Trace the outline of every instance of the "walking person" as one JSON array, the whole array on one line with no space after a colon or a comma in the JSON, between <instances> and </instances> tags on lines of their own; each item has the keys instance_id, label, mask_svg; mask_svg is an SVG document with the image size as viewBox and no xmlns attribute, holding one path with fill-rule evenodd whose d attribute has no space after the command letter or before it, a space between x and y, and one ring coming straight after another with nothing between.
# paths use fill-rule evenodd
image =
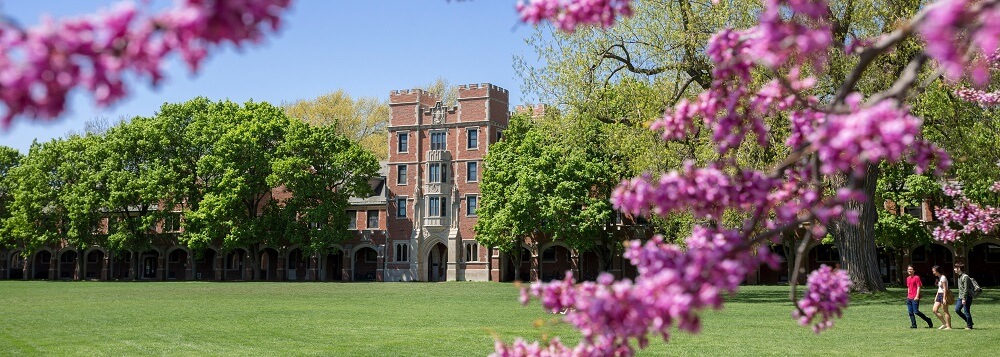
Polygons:
<instances>
[{"instance_id":1,"label":"walking person","mask_svg":"<svg viewBox=\"0 0 1000 357\"><path fill-rule=\"evenodd\" d=\"M932 267L932 272L936 277L938 289L935 298L935 302L932 309L933 312L940 320L944 324L937 329L951 330L951 317L948 306L949 304L950 292L947 277L942 274L939 266L936 265Z\"/></svg>"},{"instance_id":2,"label":"walking person","mask_svg":"<svg viewBox=\"0 0 1000 357\"><path fill-rule=\"evenodd\" d=\"M970 312L970 307L972 303L973 295L973 284L971 284L969 276L963 272L964 265L961 263L956 263L954 267L954 271L957 277L958 295L955 305L956 314L966 322L966 330L970 330L973 329L973 323L972 316Z\"/></svg>"},{"instance_id":3,"label":"walking person","mask_svg":"<svg viewBox=\"0 0 1000 357\"><path fill-rule=\"evenodd\" d=\"M909 317L911 324L910 328L917 328L915 316L918 316L926 322L928 328L933 328L932 320L920 311L919 310L919 302L921 295L922 282L919 276L915 275L915 270L912 265L908 265L907 269L908 277L906 278L907 294L906 304Z\"/></svg>"}]
</instances>

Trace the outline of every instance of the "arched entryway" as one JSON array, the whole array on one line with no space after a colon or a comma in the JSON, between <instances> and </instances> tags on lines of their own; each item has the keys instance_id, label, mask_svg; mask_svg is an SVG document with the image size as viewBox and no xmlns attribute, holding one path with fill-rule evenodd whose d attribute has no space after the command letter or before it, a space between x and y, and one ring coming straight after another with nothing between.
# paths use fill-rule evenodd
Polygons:
<instances>
[{"instance_id":1,"label":"arched entryway","mask_svg":"<svg viewBox=\"0 0 1000 357\"><path fill-rule=\"evenodd\" d=\"M278 268L278 258L279 254L277 250L273 248L265 248L260 251L259 264L260 275L259 280L266 281L276 281L278 278L277 272Z\"/></svg>"},{"instance_id":2,"label":"arched entryway","mask_svg":"<svg viewBox=\"0 0 1000 357\"><path fill-rule=\"evenodd\" d=\"M810 249L807 258L806 272L811 272L819 268L824 265L834 267L840 263L840 258L839 251L834 244L818 244Z\"/></svg>"},{"instance_id":3,"label":"arched entryway","mask_svg":"<svg viewBox=\"0 0 1000 357\"><path fill-rule=\"evenodd\" d=\"M289 252L286 262L286 268L287 280L292 281L301 281L305 279L306 271L309 268L308 263L308 258L300 248L295 248Z\"/></svg>"},{"instance_id":4,"label":"arched entryway","mask_svg":"<svg viewBox=\"0 0 1000 357\"><path fill-rule=\"evenodd\" d=\"M343 281L344 265L344 255L342 250L336 250L338 251L328 253L325 260L324 272L326 281Z\"/></svg>"},{"instance_id":5,"label":"arched entryway","mask_svg":"<svg viewBox=\"0 0 1000 357\"><path fill-rule=\"evenodd\" d=\"M925 246L919 246L913 249L910 256L912 265L913 265L917 275L921 277L924 286L935 286L935 279L931 269L935 265L940 266L942 275L943 274L951 279L953 274L953 254L951 250L944 246L939 244L932 244Z\"/></svg>"},{"instance_id":6,"label":"arched entryway","mask_svg":"<svg viewBox=\"0 0 1000 357\"><path fill-rule=\"evenodd\" d=\"M518 271L519 277L515 277L515 262L514 257L510 254L502 253L501 276L501 281L507 282L516 281L530 281L531 273L531 264L532 256L530 250L522 246L520 256L521 263Z\"/></svg>"},{"instance_id":7,"label":"arched entryway","mask_svg":"<svg viewBox=\"0 0 1000 357\"><path fill-rule=\"evenodd\" d=\"M901 277L899 268L895 262L900 261L897 257L896 251L892 248L886 247L878 247L876 257L878 262L879 272L882 278L883 283L889 284L892 283L898 283L903 284L900 280Z\"/></svg>"},{"instance_id":8,"label":"arched entryway","mask_svg":"<svg viewBox=\"0 0 1000 357\"><path fill-rule=\"evenodd\" d=\"M50 274L51 260L53 256L51 252L47 250L41 250L35 254L33 261L33 279L45 280L55 276Z\"/></svg>"},{"instance_id":9,"label":"arched entryway","mask_svg":"<svg viewBox=\"0 0 1000 357\"><path fill-rule=\"evenodd\" d=\"M601 272L601 260L598 254L593 251L588 251L580 254L579 271L580 269L579 276L576 277L577 281L595 281Z\"/></svg>"},{"instance_id":10,"label":"arched entryway","mask_svg":"<svg viewBox=\"0 0 1000 357\"><path fill-rule=\"evenodd\" d=\"M212 248L208 248L195 254L195 279L208 281L215 280L216 272L216 266L215 262L219 252Z\"/></svg>"},{"instance_id":11,"label":"arched entryway","mask_svg":"<svg viewBox=\"0 0 1000 357\"><path fill-rule=\"evenodd\" d=\"M782 245L773 245L769 247L771 253L778 257L780 263L777 269L772 270L770 266L766 264L760 264L758 273L759 279L759 284L771 285L780 284L785 284L789 281L788 270L788 260L786 257L786 248Z\"/></svg>"},{"instance_id":12,"label":"arched entryway","mask_svg":"<svg viewBox=\"0 0 1000 357\"><path fill-rule=\"evenodd\" d=\"M66 280L73 280L77 278L76 274L77 260L78 255L76 251L68 249L62 252L59 259L58 271L59 273L59 279Z\"/></svg>"},{"instance_id":13,"label":"arched entryway","mask_svg":"<svg viewBox=\"0 0 1000 357\"><path fill-rule=\"evenodd\" d=\"M1000 244L989 242L976 244L969 253L968 257L967 268L968 274L975 279L980 285L991 286L995 286L1000 285Z\"/></svg>"},{"instance_id":14,"label":"arched entryway","mask_svg":"<svg viewBox=\"0 0 1000 357\"><path fill-rule=\"evenodd\" d=\"M247 254L246 250L241 248L237 248L228 253L225 260L225 280L235 281L236 280L245 280L245 266Z\"/></svg>"},{"instance_id":15,"label":"arched entryway","mask_svg":"<svg viewBox=\"0 0 1000 357\"><path fill-rule=\"evenodd\" d=\"M25 279L24 265L25 259L22 255L22 251L12 251L7 260L8 267L7 272L7 278L13 280L18 279L16 280Z\"/></svg>"},{"instance_id":16,"label":"arched entryway","mask_svg":"<svg viewBox=\"0 0 1000 357\"><path fill-rule=\"evenodd\" d=\"M105 253L99 249L94 249L85 254L86 263L85 261L84 271L85 279L103 279L102 275L102 271L104 268L104 261Z\"/></svg>"},{"instance_id":17,"label":"arched entryway","mask_svg":"<svg viewBox=\"0 0 1000 357\"><path fill-rule=\"evenodd\" d=\"M542 249L540 260L539 274L542 281L547 282L553 280L559 280L564 279L567 271L572 271L574 267L570 250L566 247L560 244L553 244Z\"/></svg>"},{"instance_id":18,"label":"arched entryway","mask_svg":"<svg viewBox=\"0 0 1000 357\"><path fill-rule=\"evenodd\" d=\"M140 274L139 278L143 280L154 280L158 278L157 274L160 268L159 265L160 253L155 250L150 250L143 253L140 258Z\"/></svg>"},{"instance_id":19,"label":"arched entryway","mask_svg":"<svg viewBox=\"0 0 1000 357\"><path fill-rule=\"evenodd\" d=\"M167 252L166 273L166 280L187 280L187 267L189 254L184 248L177 247Z\"/></svg>"},{"instance_id":20,"label":"arched entryway","mask_svg":"<svg viewBox=\"0 0 1000 357\"><path fill-rule=\"evenodd\" d=\"M354 260L353 271L354 277L353 281L376 281L377 276L376 275L378 267L378 255L376 250L370 247L362 247L355 252L353 262Z\"/></svg>"},{"instance_id":21,"label":"arched entryway","mask_svg":"<svg viewBox=\"0 0 1000 357\"><path fill-rule=\"evenodd\" d=\"M133 261L134 257L133 252L125 250L127 251L119 251L114 253L113 255L110 280L124 280L134 278L130 274L135 274Z\"/></svg>"},{"instance_id":22,"label":"arched entryway","mask_svg":"<svg viewBox=\"0 0 1000 357\"><path fill-rule=\"evenodd\" d=\"M429 251L427 259L427 281L443 281L447 280L447 247L441 243L437 243Z\"/></svg>"}]
</instances>

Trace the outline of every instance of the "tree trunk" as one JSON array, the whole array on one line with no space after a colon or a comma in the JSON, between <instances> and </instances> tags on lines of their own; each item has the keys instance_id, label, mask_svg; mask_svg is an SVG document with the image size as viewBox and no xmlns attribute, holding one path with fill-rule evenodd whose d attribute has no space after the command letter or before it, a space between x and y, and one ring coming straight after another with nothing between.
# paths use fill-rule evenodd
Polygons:
<instances>
[{"instance_id":1,"label":"tree trunk","mask_svg":"<svg viewBox=\"0 0 1000 357\"><path fill-rule=\"evenodd\" d=\"M794 233L785 233L783 236L783 242L782 247L785 254L786 272L789 280L788 282L791 286L793 283L798 284L802 282L792 282L791 280L795 275L796 277L795 270L799 268L794 265L797 259L797 247L801 242L799 237L796 237ZM800 276L804 276L804 274L800 274Z\"/></svg>"},{"instance_id":2,"label":"tree trunk","mask_svg":"<svg viewBox=\"0 0 1000 357\"><path fill-rule=\"evenodd\" d=\"M877 213L874 201L874 196L880 171L877 163L868 165L863 184L864 193L868 199L863 202L850 202L845 205L845 209L860 211L859 225L852 224L844 220L837 220L831 223L829 228L839 252L842 269L846 269L851 278L853 284L852 291L868 293L886 291L879 272L874 231L874 226L877 220Z\"/></svg>"}]
</instances>

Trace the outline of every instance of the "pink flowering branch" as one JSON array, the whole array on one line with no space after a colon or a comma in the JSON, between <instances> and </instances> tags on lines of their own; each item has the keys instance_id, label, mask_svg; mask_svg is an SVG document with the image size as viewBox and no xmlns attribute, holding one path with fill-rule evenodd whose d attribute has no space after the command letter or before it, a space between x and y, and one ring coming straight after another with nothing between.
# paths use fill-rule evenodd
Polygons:
<instances>
[{"instance_id":1,"label":"pink flowering branch","mask_svg":"<svg viewBox=\"0 0 1000 357\"><path fill-rule=\"evenodd\" d=\"M650 126L665 140L685 140L703 127L709 129L720 158L702 169L688 163L680 170L656 176L649 174L622 182L611 198L616 209L635 214L669 214L686 211L715 223L711 227L695 226L683 246L666 243L659 235L644 244L634 240L625 254L640 271L635 281L615 281L606 274L596 282L577 283L569 273L565 280L535 285L523 292L522 302L537 296L547 310L568 311L565 320L580 330L584 338L578 347L546 350L549 355L629 355L646 346L650 335L668 339L671 328L694 333L700 331L700 311L722 307L721 294L735 293L744 276L774 259L765 246L781 233L811 224L807 235L817 238L825 236L825 224L834 219L857 220L857 212L845 210L844 203L869 199L860 189L867 165L883 162L911 161L919 170L943 171L951 164L947 153L921 138L922 119L913 116L905 103L923 68L931 62L948 79L970 78L977 83L989 77L977 59L996 52L1000 39L999 0L949 0L927 6L906 24L878 39L860 40L847 50L860 61L830 100L809 95L817 80L800 74L822 71L833 42L829 7L825 1L796 0L765 0L758 26L743 30L726 29L712 37L705 49L713 64L711 85L698 96L681 100ZM849 303L850 279L845 272L824 267L810 274L807 289L792 315L817 332L830 328ZM865 97L855 92L856 83L874 61L906 39L920 35L926 42L925 52L915 56L888 90ZM771 133L764 118L789 118L790 132L785 144L792 148L791 154L768 173L740 167L732 156L752 132L758 146L768 146ZM538 1L552 7L538 7L528 13L527 22L552 21L568 32L579 23L607 26L618 13L603 7L602 21L576 22L563 20L558 10L582 1ZM725 211L749 213L750 217L739 230L720 227L717 222ZM754 88L752 72L764 69L776 79ZM512 350L498 341L498 356ZM828 180L833 176L846 178L845 182ZM799 246L801 256L808 241ZM955 218L971 213L954 213ZM973 214L982 221L981 211Z\"/></svg>"},{"instance_id":2,"label":"pink flowering branch","mask_svg":"<svg viewBox=\"0 0 1000 357\"><path fill-rule=\"evenodd\" d=\"M289 6L291 0L183 0L172 8L151 16L145 16L130 2L121 3L109 10L90 16L61 20L46 19L36 27L23 29L6 22L0 22L0 98L3 106L0 122L6 129L16 117L44 120L57 118L65 111L67 97L74 89L81 88L92 94L99 105L108 106L125 97L128 91L124 78L129 74L149 79L155 87L163 78L163 62L173 54L179 55L195 73L208 54L226 43L238 46L261 41L264 35L277 31L281 24L281 17Z\"/></svg>"}]
</instances>

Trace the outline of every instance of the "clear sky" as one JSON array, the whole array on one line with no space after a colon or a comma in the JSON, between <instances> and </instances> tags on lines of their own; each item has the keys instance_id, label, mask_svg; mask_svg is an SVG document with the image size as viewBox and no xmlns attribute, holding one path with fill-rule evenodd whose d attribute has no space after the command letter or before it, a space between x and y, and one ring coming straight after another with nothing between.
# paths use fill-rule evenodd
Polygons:
<instances>
[{"instance_id":1,"label":"clear sky","mask_svg":"<svg viewBox=\"0 0 1000 357\"><path fill-rule=\"evenodd\" d=\"M155 89L145 81L133 83L129 97L110 108L97 108L89 94L78 93L73 96L67 113L53 122L39 123L18 117L10 129L0 132L0 145L9 146L26 153L33 140L47 141L73 131L82 131L84 122L99 117L116 118L151 115L165 102L182 102L197 96L243 102L252 99L276 104L315 97L342 88L353 96L375 96L386 98L390 90L412 88L429 84L440 77L454 84L489 82L510 90L512 106L528 101L522 95L519 81L512 66L514 55L524 53L530 60L536 57L523 40L533 32L529 26L520 24L514 9L515 0L295 0L280 33L267 39L263 44L242 49L228 48L214 52L198 73L192 76L180 60L168 63L168 79ZM33 26L44 13L56 17L90 14L111 6L117 1L0 1L0 14L16 19L23 26ZM156 6L168 4L161 1Z\"/></svg>"}]
</instances>

